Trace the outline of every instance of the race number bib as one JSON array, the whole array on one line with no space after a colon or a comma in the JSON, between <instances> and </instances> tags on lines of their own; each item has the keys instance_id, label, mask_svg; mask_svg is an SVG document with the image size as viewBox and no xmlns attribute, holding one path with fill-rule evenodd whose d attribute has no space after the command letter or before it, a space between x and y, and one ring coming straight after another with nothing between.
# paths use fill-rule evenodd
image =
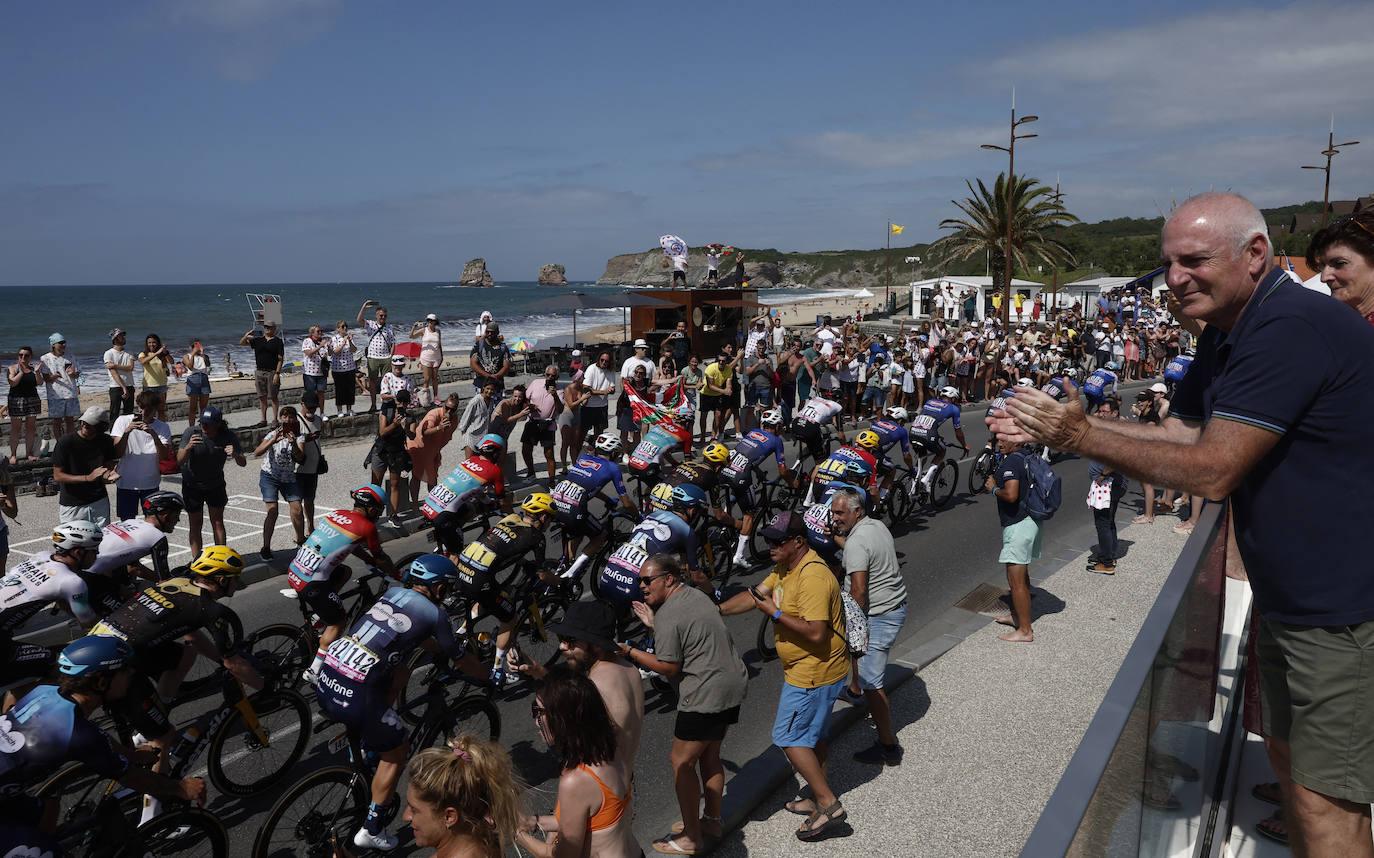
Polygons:
<instances>
[{"instance_id":1,"label":"race number bib","mask_svg":"<svg viewBox=\"0 0 1374 858\"><path fill-rule=\"evenodd\" d=\"M440 506L447 507L454 503L457 497L452 490L441 484L437 484L431 489L430 494L432 500Z\"/></svg>"},{"instance_id":2,"label":"race number bib","mask_svg":"<svg viewBox=\"0 0 1374 858\"><path fill-rule=\"evenodd\" d=\"M472 570L478 572L487 572L496 560L496 554L492 549L480 542L475 541L468 544L463 550L460 556L460 571Z\"/></svg>"},{"instance_id":3,"label":"race number bib","mask_svg":"<svg viewBox=\"0 0 1374 858\"><path fill-rule=\"evenodd\" d=\"M580 506L586 496L586 488L573 481L566 479L561 481L555 486L552 495L555 502L571 507Z\"/></svg>"},{"instance_id":4,"label":"race number bib","mask_svg":"<svg viewBox=\"0 0 1374 858\"><path fill-rule=\"evenodd\" d=\"M379 661L379 657L352 637L345 637L335 641L327 651L325 661L328 666L343 676L355 682L361 682L365 680L369 672Z\"/></svg>"},{"instance_id":5,"label":"race number bib","mask_svg":"<svg viewBox=\"0 0 1374 858\"><path fill-rule=\"evenodd\" d=\"M928 432L934 428L935 424L935 418L930 415L926 415L922 414L917 416L913 421L912 428L923 433Z\"/></svg>"}]
</instances>

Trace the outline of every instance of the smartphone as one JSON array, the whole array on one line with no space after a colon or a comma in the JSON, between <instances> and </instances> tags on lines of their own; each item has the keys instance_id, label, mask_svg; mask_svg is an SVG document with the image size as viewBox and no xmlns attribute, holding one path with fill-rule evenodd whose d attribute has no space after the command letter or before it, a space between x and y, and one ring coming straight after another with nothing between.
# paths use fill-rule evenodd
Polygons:
<instances>
[{"instance_id":1,"label":"smartphone","mask_svg":"<svg viewBox=\"0 0 1374 858\"><path fill-rule=\"evenodd\" d=\"M751 596L757 601L763 601L764 598L754 586L750 585L747 589Z\"/></svg>"}]
</instances>

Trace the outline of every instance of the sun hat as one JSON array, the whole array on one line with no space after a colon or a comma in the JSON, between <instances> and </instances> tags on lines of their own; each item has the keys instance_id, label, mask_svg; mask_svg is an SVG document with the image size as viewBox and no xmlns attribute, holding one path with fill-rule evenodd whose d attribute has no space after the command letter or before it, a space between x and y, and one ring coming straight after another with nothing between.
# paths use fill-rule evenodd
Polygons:
<instances>
[{"instance_id":1,"label":"sun hat","mask_svg":"<svg viewBox=\"0 0 1374 858\"><path fill-rule=\"evenodd\" d=\"M645 339L640 338L635 340L634 344L634 348L644 348L648 349L649 345Z\"/></svg>"},{"instance_id":2,"label":"sun hat","mask_svg":"<svg viewBox=\"0 0 1374 858\"><path fill-rule=\"evenodd\" d=\"M59 332L55 332L48 337L50 345L55 345L59 343L65 342L66 339L64 335Z\"/></svg>"}]
</instances>

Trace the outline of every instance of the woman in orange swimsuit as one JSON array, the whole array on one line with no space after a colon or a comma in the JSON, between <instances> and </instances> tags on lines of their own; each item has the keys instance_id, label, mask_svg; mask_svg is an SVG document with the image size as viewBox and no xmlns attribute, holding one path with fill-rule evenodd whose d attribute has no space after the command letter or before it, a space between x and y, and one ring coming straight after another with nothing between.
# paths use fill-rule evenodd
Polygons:
<instances>
[{"instance_id":1,"label":"woman in orange swimsuit","mask_svg":"<svg viewBox=\"0 0 1374 858\"><path fill-rule=\"evenodd\" d=\"M532 704L532 715L542 736L563 762L554 814L528 819L517 837L518 844L538 858L635 858L644 854L633 836L630 773L615 761L616 730L595 685L586 677L561 664L550 669Z\"/></svg>"},{"instance_id":2,"label":"woman in orange swimsuit","mask_svg":"<svg viewBox=\"0 0 1374 858\"><path fill-rule=\"evenodd\" d=\"M509 753L498 744L465 734L452 740L446 748L428 748L410 761L404 819L411 824L416 845L434 849L434 858L499 858L506 854L522 819L521 796L526 788L515 775Z\"/></svg>"}]
</instances>

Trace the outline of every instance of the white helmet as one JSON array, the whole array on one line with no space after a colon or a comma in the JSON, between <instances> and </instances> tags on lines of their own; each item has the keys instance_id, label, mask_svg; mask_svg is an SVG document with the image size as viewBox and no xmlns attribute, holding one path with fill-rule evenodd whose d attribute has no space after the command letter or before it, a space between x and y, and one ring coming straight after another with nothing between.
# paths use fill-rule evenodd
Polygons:
<instances>
[{"instance_id":1,"label":"white helmet","mask_svg":"<svg viewBox=\"0 0 1374 858\"><path fill-rule=\"evenodd\" d=\"M1017 380L1016 387L1028 388L1035 386L1035 382L1031 379L1026 377L1022 377Z\"/></svg>"},{"instance_id":2,"label":"white helmet","mask_svg":"<svg viewBox=\"0 0 1374 858\"><path fill-rule=\"evenodd\" d=\"M783 423L783 415L780 408L775 407L767 410L760 416L760 424L765 426L780 427Z\"/></svg>"},{"instance_id":3,"label":"white helmet","mask_svg":"<svg viewBox=\"0 0 1374 858\"><path fill-rule=\"evenodd\" d=\"M940 397L944 399L957 401L960 397L960 393L957 388L950 386L942 387L939 393Z\"/></svg>"},{"instance_id":4,"label":"white helmet","mask_svg":"<svg viewBox=\"0 0 1374 858\"><path fill-rule=\"evenodd\" d=\"M617 434L608 430L602 432L596 439L595 444L595 448L597 452L612 456L620 455L623 451L623 446Z\"/></svg>"},{"instance_id":5,"label":"white helmet","mask_svg":"<svg viewBox=\"0 0 1374 858\"><path fill-rule=\"evenodd\" d=\"M900 406L893 406L885 410L885 416L897 421L906 421L909 416L907 410Z\"/></svg>"},{"instance_id":6,"label":"white helmet","mask_svg":"<svg viewBox=\"0 0 1374 858\"><path fill-rule=\"evenodd\" d=\"M103 538L103 533L101 528L92 522L84 520L77 520L60 524L52 531L52 539L55 549L59 551L66 551L98 548Z\"/></svg>"}]
</instances>

